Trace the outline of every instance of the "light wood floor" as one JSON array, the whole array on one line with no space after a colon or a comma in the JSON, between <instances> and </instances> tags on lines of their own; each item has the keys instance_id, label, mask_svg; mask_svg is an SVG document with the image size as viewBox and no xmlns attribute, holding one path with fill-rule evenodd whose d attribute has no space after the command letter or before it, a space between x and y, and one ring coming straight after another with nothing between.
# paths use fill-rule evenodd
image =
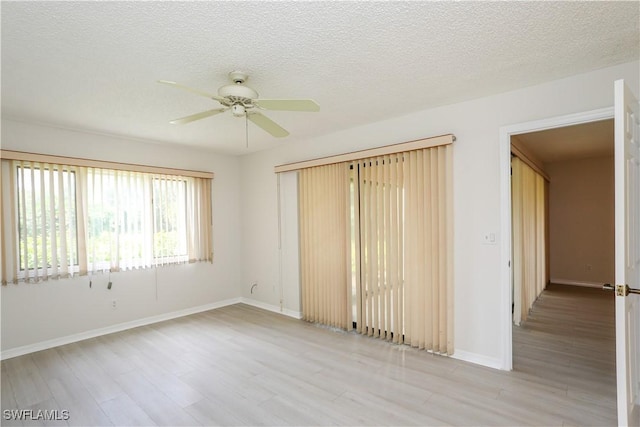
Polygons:
<instances>
[{"instance_id":1,"label":"light wood floor","mask_svg":"<svg viewBox=\"0 0 640 427\"><path fill-rule=\"evenodd\" d=\"M615 323L615 308L614 293L591 288L550 284L537 300L526 322L520 327L513 327L513 367L516 372L530 374L549 384L556 384L566 391L567 396L589 404L592 408L579 408L585 411L585 418L597 411L594 419L580 422L598 425L615 425L617 420L616 411Z\"/></svg>"},{"instance_id":2,"label":"light wood floor","mask_svg":"<svg viewBox=\"0 0 640 427\"><path fill-rule=\"evenodd\" d=\"M87 425L555 425L615 425L615 387L613 371L612 300L587 293L553 287L542 296L528 323L514 332L515 372L499 371L360 336L326 329L241 304L9 359L1 363L2 409L67 409L71 419L56 424ZM587 320L579 320L579 306L587 309ZM2 425L22 425L18 422L2 420Z\"/></svg>"}]
</instances>

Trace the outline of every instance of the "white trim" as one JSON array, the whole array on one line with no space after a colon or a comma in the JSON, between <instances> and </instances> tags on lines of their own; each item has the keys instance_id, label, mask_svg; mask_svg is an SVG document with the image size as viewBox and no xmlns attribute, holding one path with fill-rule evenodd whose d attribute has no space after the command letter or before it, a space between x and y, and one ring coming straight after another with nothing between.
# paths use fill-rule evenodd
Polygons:
<instances>
[{"instance_id":1,"label":"white trim","mask_svg":"<svg viewBox=\"0 0 640 427\"><path fill-rule=\"evenodd\" d=\"M3 360L71 343L130 329L194 314L235 304L242 303L241 298L234 298L177 311L162 314L105 327L40 342L10 349L1 351L0 360Z\"/></svg>"},{"instance_id":2,"label":"white trim","mask_svg":"<svg viewBox=\"0 0 640 427\"><path fill-rule=\"evenodd\" d=\"M472 363L496 369L503 369L503 365L500 359L461 350L455 350L453 355L450 356L451 358Z\"/></svg>"},{"instance_id":3,"label":"white trim","mask_svg":"<svg viewBox=\"0 0 640 427\"><path fill-rule=\"evenodd\" d=\"M527 122L501 127L499 131L500 135L500 196L501 240L500 269L501 297L501 310L500 314L502 339L502 357L500 368L506 370L512 370L512 331L511 292L512 288L511 279L511 211L510 164L511 142L511 136L519 134L544 130L610 119L614 117L614 107L607 107L601 109Z\"/></svg>"},{"instance_id":4,"label":"white trim","mask_svg":"<svg viewBox=\"0 0 640 427\"><path fill-rule=\"evenodd\" d=\"M551 278L549 283L564 285L576 286L587 287L597 288L602 289L603 283L584 281L579 281L571 280L556 278Z\"/></svg>"},{"instance_id":5,"label":"white trim","mask_svg":"<svg viewBox=\"0 0 640 427\"><path fill-rule=\"evenodd\" d=\"M302 313L300 312L284 308L281 308L277 306L252 299L242 297L239 302L255 307L280 314L297 319L302 319Z\"/></svg>"},{"instance_id":6,"label":"white trim","mask_svg":"<svg viewBox=\"0 0 640 427\"><path fill-rule=\"evenodd\" d=\"M508 132L508 136L545 130L552 129L574 125L589 123L603 120L612 119L614 116L614 108L612 106L595 110L538 120L527 122L506 126L500 128L501 136L504 131Z\"/></svg>"},{"instance_id":7,"label":"white trim","mask_svg":"<svg viewBox=\"0 0 640 427\"><path fill-rule=\"evenodd\" d=\"M501 331L503 344L500 368L508 371L512 370L512 323L513 319L512 308L512 287L511 258L512 252L511 245L512 241L511 232L511 145L510 140L511 134L506 128L500 128L500 181L501 203L500 207L501 229L500 274L501 292L500 305Z\"/></svg>"}]
</instances>

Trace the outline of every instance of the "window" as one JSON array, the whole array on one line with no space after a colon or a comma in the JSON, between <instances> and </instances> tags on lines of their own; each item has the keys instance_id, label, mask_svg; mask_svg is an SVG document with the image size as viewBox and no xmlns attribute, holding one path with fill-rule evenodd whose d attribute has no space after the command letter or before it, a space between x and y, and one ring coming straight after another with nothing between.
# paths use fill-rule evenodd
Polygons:
<instances>
[{"instance_id":1,"label":"window","mask_svg":"<svg viewBox=\"0 0 640 427\"><path fill-rule=\"evenodd\" d=\"M184 179L170 180L155 178L153 182L154 248L154 255L156 258L161 257L168 259L186 259L187 255L186 240L186 187L187 183Z\"/></svg>"},{"instance_id":2,"label":"window","mask_svg":"<svg viewBox=\"0 0 640 427\"><path fill-rule=\"evenodd\" d=\"M11 161L2 159L3 176L3 237L2 282L23 280L32 281L105 271L120 271L177 263L212 260L211 227L211 179L196 177L93 167L63 165L17 160Z\"/></svg>"},{"instance_id":3,"label":"window","mask_svg":"<svg viewBox=\"0 0 640 427\"><path fill-rule=\"evenodd\" d=\"M78 263L77 248L75 171L61 167L37 167L17 165L16 171L18 218L18 265L22 277L34 277L49 274L54 270L70 267L77 270Z\"/></svg>"}]
</instances>

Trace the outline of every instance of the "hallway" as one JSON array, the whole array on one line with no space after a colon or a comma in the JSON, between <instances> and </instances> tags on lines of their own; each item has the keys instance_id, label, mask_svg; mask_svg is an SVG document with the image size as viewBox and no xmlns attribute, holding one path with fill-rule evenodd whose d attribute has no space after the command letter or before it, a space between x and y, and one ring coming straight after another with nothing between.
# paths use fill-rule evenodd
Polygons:
<instances>
[{"instance_id":1,"label":"hallway","mask_svg":"<svg viewBox=\"0 0 640 427\"><path fill-rule=\"evenodd\" d=\"M614 293L594 288L549 284L534 305L527 320L519 327L513 326L513 367L515 372L525 373L538 378L541 384L551 385L565 389L568 397L585 402L585 410L598 414L593 420L594 425L603 424L612 425L616 424L615 328L614 319Z\"/></svg>"}]
</instances>

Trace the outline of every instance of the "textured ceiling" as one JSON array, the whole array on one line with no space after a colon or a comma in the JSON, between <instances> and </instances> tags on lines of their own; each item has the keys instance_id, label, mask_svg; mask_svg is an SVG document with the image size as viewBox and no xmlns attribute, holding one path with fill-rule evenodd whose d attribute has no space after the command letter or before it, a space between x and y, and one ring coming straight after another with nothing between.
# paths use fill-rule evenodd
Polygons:
<instances>
[{"instance_id":1,"label":"textured ceiling","mask_svg":"<svg viewBox=\"0 0 640 427\"><path fill-rule=\"evenodd\" d=\"M227 73L238 68L251 74L249 82L264 98L312 98L322 106L320 113L265 112L292 133L287 139L275 139L249 122L250 151L272 147L291 139L308 138L414 111L491 94L638 59L640 6L637 2L161 2L2 2L2 114L6 117L151 140L204 147L226 153L245 154L245 121L227 113L182 126L168 124L169 120L220 106L217 102L155 83L160 78L215 92L219 86L227 83Z\"/></svg>"},{"instance_id":2,"label":"textured ceiling","mask_svg":"<svg viewBox=\"0 0 640 427\"><path fill-rule=\"evenodd\" d=\"M513 136L519 141L542 162L547 163L587 158L613 156L614 144L614 119L605 120L529 133Z\"/></svg>"}]
</instances>

